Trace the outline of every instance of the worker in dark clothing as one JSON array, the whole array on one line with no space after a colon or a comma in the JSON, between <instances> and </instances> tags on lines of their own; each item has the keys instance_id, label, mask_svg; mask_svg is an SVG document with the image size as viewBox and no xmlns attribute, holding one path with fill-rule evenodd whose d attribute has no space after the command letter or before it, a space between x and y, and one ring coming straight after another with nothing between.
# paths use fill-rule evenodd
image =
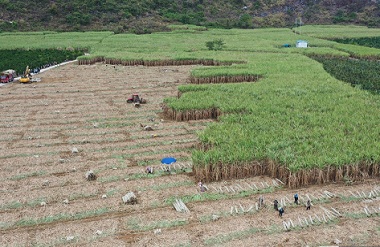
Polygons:
<instances>
[{"instance_id":1,"label":"worker in dark clothing","mask_svg":"<svg viewBox=\"0 0 380 247\"><path fill-rule=\"evenodd\" d=\"M258 203L260 209L261 208L264 206L264 199L262 195L259 197L259 205Z\"/></svg>"},{"instance_id":2,"label":"worker in dark clothing","mask_svg":"<svg viewBox=\"0 0 380 247\"><path fill-rule=\"evenodd\" d=\"M277 212L278 210L278 201L276 200L274 200L274 208Z\"/></svg>"},{"instance_id":3,"label":"worker in dark clothing","mask_svg":"<svg viewBox=\"0 0 380 247\"><path fill-rule=\"evenodd\" d=\"M278 208L279 215L281 218L284 212L284 209L281 207Z\"/></svg>"},{"instance_id":4,"label":"worker in dark clothing","mask_svg":"<svg viewBox=\"0 0 380 247\"><path fill-rule=\"evenodd\" d=\"M311 206L311 204L310 200L308 200L306 206L306 210L310 210Z\"/></svg>"},{"instance_id":5,"label":"worker in dark clothing","mask_svg":"<svg viewBox=\"0 0 380 247\"><path fill-rule=\"evenodd\" d=\"M140 101L140 99L138 95L133 95L133 102L135 103L139 103Z\"/></svg>"},{"instance_id":6,"label":"worker in dark clothing","mask_svg":"<svg viewBox=\"0 0 380 247\"><path fill-rule=\"evenodd\" d=\"M298 204L298 196L297 192L294 196L294 203L297 204Z\"/></svg>"}]
</instances>

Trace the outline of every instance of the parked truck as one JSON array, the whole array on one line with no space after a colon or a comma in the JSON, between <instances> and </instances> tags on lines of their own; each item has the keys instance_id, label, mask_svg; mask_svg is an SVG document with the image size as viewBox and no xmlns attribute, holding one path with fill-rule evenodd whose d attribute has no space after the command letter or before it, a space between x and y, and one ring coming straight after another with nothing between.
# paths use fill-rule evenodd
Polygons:
<instances>
[{"instance_id":1,"label":"parked truck","mask_svg":"<svg viewBox=\"0 0 380 247\"><path fill-rule=\"evenodd\" d=\"M0 82L3 83L8 83L13 81L16 76L16 71L11 69L3 71L0 74Z\"/></svg>"}]
</instances>

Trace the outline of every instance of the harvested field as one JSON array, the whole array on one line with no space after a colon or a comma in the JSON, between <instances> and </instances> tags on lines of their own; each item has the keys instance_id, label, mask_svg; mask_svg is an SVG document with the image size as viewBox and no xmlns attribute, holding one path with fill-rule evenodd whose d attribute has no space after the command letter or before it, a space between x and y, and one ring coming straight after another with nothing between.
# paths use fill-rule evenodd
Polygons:
<instances>
[{"instance_id":1,"label":"harvested field","mask_svg":"<svg viewBox=\"0 0 380 247\"><path fill-rule=\"evenodd\" d=\"M198 144L196 132L205 128L210 119L176 122L163 117L161 105L164 98L178 95L177 86L189 80L192 66L154 67L110 65L97 63L90 65L67 64L40 74L41 82L30 84L11 83L0 88L0 97L2 117L0 121L0 195L0 246L239 246L307 246L332 245L340 241L342 245L360 245L375 246L380 238L380 184L378 179L372 179L290 189L282 185L280 181L264 176L208 183L208 192L200 193L191 170L191 150ZM127 98L133 93L137 93L149 101L138 109L127 103ZM163 170L159 160L166 156L175 156L178 160L169 173ZM131 191L136 194L138 203L134 205L124 204L121 197ZM172 204L176 199L181 199L190 211L189 213L176 212ZM279 217L272 204L276 198L286 208L283 217ZM94 181L87 181L84 174L92 169L98 178ZM309 197L313 203L311 210L306 212L304 204ZM154 167L155 173L150 175L143 173L147 165ZM264 196L264 207L256 209L259 196ZM295 193L300 194L300 205L295 205L292 198ZM153 131L144 131L139 124L152 126ZM288 231L283 226L291 220L295 224Z\"/></svg>"}]
</instances>

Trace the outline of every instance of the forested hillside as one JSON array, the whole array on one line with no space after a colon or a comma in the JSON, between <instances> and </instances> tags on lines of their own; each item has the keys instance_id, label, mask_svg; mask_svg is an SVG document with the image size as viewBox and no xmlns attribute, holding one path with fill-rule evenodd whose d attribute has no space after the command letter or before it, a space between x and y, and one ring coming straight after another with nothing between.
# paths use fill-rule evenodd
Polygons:
<instances>
[{"instance_id":1,"label":"forested hillside","mask_svg":"<svg viewBox=\"0 0 380 247\"><path fill-rule=\"evenodd\" d=\"M101 30L110 30L118 33L123 32L146 33L168 30L169 23L179 23L228 28L236 27L240 28L273 27L287 27L302 24L357 24L369 26L380 26L380 0L374 0L245 0L179 0L175 1L163 0L75 0L68 1L56 0L26 1L22 0L0 0L0 31L10 31L17 30L24 31L47 30L70 31Z\"/></svg>"}]
</instances>

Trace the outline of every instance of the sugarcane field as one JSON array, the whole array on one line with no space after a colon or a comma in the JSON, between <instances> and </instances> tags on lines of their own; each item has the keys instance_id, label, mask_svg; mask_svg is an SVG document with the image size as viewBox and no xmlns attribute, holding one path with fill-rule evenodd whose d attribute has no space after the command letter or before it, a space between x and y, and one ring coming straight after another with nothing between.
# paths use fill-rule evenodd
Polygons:
<instances>
[{"instance_id":1,"label":"sugarcane field","mask_svg":"<svg viewBox=\"0 0 380 247\"><path fill-rule=\"evenodd\" d=\"M23 83L17 79L1 85L0 156L0 246L235 246L378 246L380 237L380 103L376 76L379 66L379 49L344 44L322 38L325 30L303 27L302 38L315 45L308 48L282 46L296 34L284 29L262 30L189 30L163 34L153 34L149 37L101 32L90 33L95 41L86 40L85 34L78 34L77 47L92 47L73 61L64 58L48 68L28 76L39 79ZM223 51L209 51L204 46L210 35L222 37L226 44ZM362 77L368 84L345 74L349 68L372 70ZM270 43L253 47L250 39L261 35ZM63 48L69 34L40 34L47 36L61 35ZM232 43L231 34L241 35L240 43ZM367 36L380 36L378 30L366 32ZM331 27L331 33L339 33L337 27ZM23 64L18 71L26 73Z\"/></svg>"}]
</instances>

